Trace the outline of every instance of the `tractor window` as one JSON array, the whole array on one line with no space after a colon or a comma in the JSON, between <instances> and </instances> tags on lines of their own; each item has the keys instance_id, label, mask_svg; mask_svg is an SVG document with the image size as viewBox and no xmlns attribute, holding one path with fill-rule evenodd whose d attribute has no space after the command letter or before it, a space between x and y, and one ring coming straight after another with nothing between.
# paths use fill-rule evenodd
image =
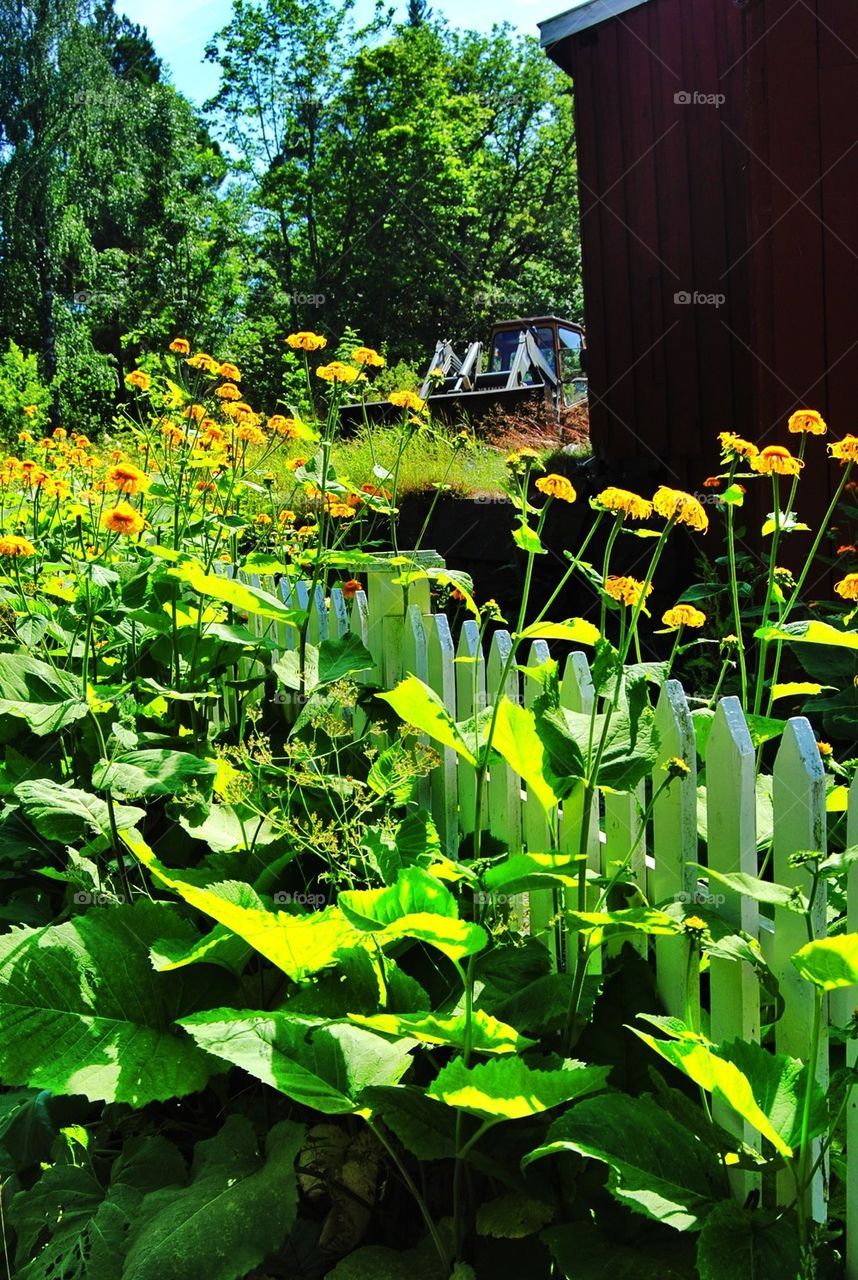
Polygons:
<instances>
[{"instance_id":1,"label":"tractor window","mask_svg":"<svg viewBox=\"0 0 858 1280\"><path fill-rule=\"evenodd\" d=\"M509 370L517 349L520 330L504 330L497 333L494 338L489 366L489 372L501 372ZM538 345L543 356L550 368L555 371L556 363L553 332L550 327L538 327L535 331Z\"/></svg>"},{"instance_id":2,"label":"tractor window","mask_svg":"<svg viewBox=\"0 0 858 1280\"><path fill-rule=\"evenodd\" d=\"M571 329L560 327L558 331L561 351L562 372L564 381L581 375L582 371L581 361L582 337L580 333Z\"/></svg>"}]
</instances>

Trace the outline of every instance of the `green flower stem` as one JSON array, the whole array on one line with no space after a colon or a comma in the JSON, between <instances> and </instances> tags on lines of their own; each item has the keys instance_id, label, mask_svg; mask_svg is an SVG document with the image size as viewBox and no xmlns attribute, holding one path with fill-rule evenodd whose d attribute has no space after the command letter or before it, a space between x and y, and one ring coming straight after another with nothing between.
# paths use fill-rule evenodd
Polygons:
<instances>
[{"instance_id":1,"label":"green flower stem","mask_svg":"<svg viewBox=\"0 0 858 1280\"><path fill-rule=\"evenodd\" d=\"M624 515L623 511L617 511L615 521L607 541L603 558L602 571L602 583L606 582L609 575L610 560L614 544L623 524ZM604 636L607 622L607 601L603 592L601 600L599 630Z\"/></svg>"},{"instance_id":2,"label":"green flower stem","mask_svg":"<svg viewBox=\"0 0 858 1280\"><path fill-rule=\"evenodd\" d=\"M814 987L814 1012L811 1036L811 1047L802 1110L797 1181L800 1238L803 1254L808 1248L807 1217L803 1202L810 1184L811 1148L809 1137L813 1087L816 1082L816 1073L825 1001L824 990Z\"/></svg>"},{"instance_id":3,"label":"green flower stem","mask_svg":"<svg viewBox=\"0 0 858 1280\"><path fill-rule=\"evenodd\" d=\"M774 529L769 557L769 563L766 586L766 592L762 615L762 628L768 627L771 606L774 595L774 578L781 527L781 515L779 507L779 475L772 473ZM753 709L753 715L760 715L764 686L768 646L767 640L761 640Z\"/></svg>"},{"instance_id":4,"label":"green flower stem","mask_svg":"<svg viewBox=\"0 0 858 1280\"><path fill-rule=\"evenodd\" d=\"M738 643L738 658L742 704L745 709L748 705L748 678L742 631L742 618L739 600L735 542L735 508L732 503L727 506L726 519L727 545L730 579L730 587L734 630ZM728 487L733 485L738 459L733 459L728 480Z\"/></svg>"},{"instance_id":5,"label":"green flower stem","mask_svg":"<svg viewBox=\"0 0 858 1280\"><path fill-rule=\"evenodd\" d=\"M796 583L795 587L781 613L780 624L784 625L798 600L805 581L814 562L823 538L827 531L854 464L849 461L844 468L840 481L819 528ZM777 640L772 680L772 687L770 691L767 714L770 714L773 699L771 695L779 673L783 647L783 641Z\"/></svg>"},{"instance_id":6,"label":"green flower stem","mask_svg":"<svg viewBox=\"0 0 858 1280\"><path fill-rule=\"evenodd\" d=\"M423 1197L392 1143L388 1141L381 1126L372 1120L367 1118L367 1125L380 1144L384 1147L417 1205L440 1260L447 1273L451 1270L451 1260L433 1218Z\"/></svg>"}]
</instances>

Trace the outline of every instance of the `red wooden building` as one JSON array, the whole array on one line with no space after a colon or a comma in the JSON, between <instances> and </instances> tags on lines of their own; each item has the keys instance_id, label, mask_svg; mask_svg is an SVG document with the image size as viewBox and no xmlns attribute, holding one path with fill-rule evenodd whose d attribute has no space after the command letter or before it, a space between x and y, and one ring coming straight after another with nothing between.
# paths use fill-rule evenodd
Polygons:
<instances>
[{"instance_id":1,"label":"red wooden building","mask_svg":"<svg viewBox=\"0 0 858 1280\"><path fill-rule=\"evenodd\" d=\"M758 442L787 443L786 418L798 406L817 407L838 436L858 429L858 4L853 0L586 0L540 25L543 47L574 80L593 438L598 455L632 470L667 468L685 485L696 487L717 461L716 432L730 428Z\"/></svg>"}]
</instances>

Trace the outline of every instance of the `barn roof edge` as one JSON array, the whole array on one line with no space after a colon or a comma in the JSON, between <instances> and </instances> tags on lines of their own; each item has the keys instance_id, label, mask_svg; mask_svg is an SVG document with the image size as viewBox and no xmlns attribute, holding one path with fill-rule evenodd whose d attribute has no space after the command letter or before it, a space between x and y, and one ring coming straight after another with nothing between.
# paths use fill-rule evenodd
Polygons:
<instances>
[{"instance_id":1,"label":"barn roof edge","mask_svg":"<svg viewBox=\"0 0 858 1280\"><path fill-rule=\"evenodd\" d=\"M541 47L547 48L576 33L609 20L644 4L653 2L651 0L581 0L564 12L537 24L540 30Z\"/></svg>"}]
</instances>

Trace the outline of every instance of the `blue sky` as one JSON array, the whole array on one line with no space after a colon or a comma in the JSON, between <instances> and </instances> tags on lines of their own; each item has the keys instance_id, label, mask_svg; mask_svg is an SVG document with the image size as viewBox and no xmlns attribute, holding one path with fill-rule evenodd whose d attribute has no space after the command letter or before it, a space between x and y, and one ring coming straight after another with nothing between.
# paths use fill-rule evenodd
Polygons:
<instances>
[{"instance_id":1,"label":"blue sky","mask_svg":"<svg viewBox=\"0 0 858 1280\"><path fill-rule=\"evenodd\" d=\"M168 66L177 87L198 104L213 93L217 86L217 69L202 61L205 44L215 32L227 23L231 9L231 0L124 0L117 0L116 9L147 28L158 53ZM447 17L451 24L478 30L489 30L493 24L506 20L522 32L537 35L537 23L569 7L573 0L470 0L466 3L454 3L450 0L434 0L433 9ZM372 6L369 0L357 0L357 16L369 16ZM398 4L397 14L404 12L405 4Z\"/></svg>"}]
</instances>

